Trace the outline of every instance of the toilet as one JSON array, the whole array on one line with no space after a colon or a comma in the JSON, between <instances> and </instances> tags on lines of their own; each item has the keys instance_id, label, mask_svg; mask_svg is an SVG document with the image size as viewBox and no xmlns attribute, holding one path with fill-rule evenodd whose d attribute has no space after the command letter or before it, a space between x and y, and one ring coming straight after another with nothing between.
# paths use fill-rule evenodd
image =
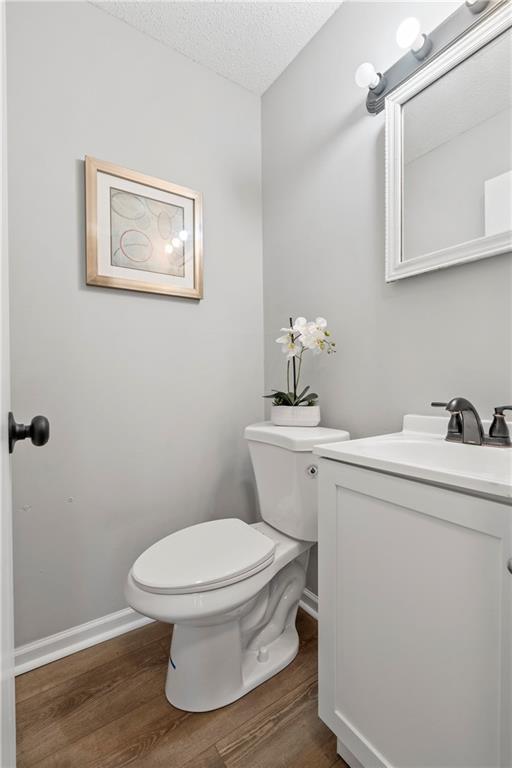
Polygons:
<instances>
[{"instance_id":1,"label":"toilet","mask_svg":"<svg viewBox=\"0 0 512 768\"><path fill-rule=\"evenodd\" d=\"M174 625L165 690L168 701L179 709L194 712L213 710L236 700L287 666L297 654L299 641L295 625L297 609L304 589L310 548L317 539L317 465L312 450L316 444L349 440L347 431L316 427L278 427L265 422L248 426L245 431L255 475L262 521L251 525L235 518L214 520L190 526L161 539L139 556L129 572L125 592L129 605L141 614Z\"/></svg>"}]
</instances>

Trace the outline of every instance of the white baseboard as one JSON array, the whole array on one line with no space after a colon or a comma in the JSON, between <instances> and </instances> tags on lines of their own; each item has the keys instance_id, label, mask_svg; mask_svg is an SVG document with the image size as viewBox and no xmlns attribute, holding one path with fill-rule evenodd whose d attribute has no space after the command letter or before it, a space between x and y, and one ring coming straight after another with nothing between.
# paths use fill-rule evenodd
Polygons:
<instances>
[{"instance_id":1,"label":"white baseboard","mask_svg":"<svg viewBox=\"0 0 512 768\"><path fill-rule=\"evenodd\" d=\"M71 628L39 640L15 648L15 675L19 675L94 645L115 637L152 622L152 619L142 616L129 607L119 611ZM300 605L309 615L318 620L318 597L309 590L305 588Z\"/></svg>"},{"instance_id":2,"label":"white baseboard","mask_svg":"<svg viewBox=\"0 0 512 768\"><path fill-rule=\"evenodd\" d=\"M15 648L15 675L19 675L64 657L152 622L153 620L139 614L129 607L121 610L30 643Z\"/></svg>"},{"instance_id":3,"label":"white baseboard","mask_svg":"<svg viewBox=\"0 0 512 768\"><path fill-rule=\"evenodd\" d=\"M313 593L313 592L306 588L304 589L302 599L299 604L301 608L311 616L318 621L318 596Z\"/></svg>"}]
</instances>

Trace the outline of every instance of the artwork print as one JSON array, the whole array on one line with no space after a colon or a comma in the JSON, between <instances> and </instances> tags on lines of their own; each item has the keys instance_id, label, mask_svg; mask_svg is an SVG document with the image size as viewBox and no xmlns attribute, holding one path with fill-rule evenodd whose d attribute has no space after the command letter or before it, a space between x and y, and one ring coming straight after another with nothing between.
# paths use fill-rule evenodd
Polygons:
<instances>
[{"instance_id":1,"label":"artwork print","mask_svg":"<svg viewBox=\"0 0 512 768\"><path fill-rule=\"evenodd\" d=\"M175 276L183 277L185 272L185 251L184 244L188 236L184 226L184 208L164 202L110 187L111 256L111 264L117 266Z\"/></svg>"}]
</instances>

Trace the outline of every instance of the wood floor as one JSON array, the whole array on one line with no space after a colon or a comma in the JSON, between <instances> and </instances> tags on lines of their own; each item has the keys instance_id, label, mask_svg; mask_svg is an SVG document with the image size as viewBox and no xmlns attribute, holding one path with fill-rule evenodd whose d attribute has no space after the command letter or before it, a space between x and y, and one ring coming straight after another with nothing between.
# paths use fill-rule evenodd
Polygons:
<instances>
[{"instance_id":1,"label":"wood floor","mask_svg":"<svg viewBox=\"0 0 512 768\"><path fill-rule=\"evenodd\" d=\"M156 622L18 677L16 683L18 744L18 768L118 768L125 765L134 768L329 768L348 768L337 755L335 738L317 716L317 624L311 617L300 610L297 622L301 642L298 656L286 669L241 699L222 709L210 713L190 714L173 708L164 697L164 686L169 646L169 627Z\"/></svg>"}]
</instances>

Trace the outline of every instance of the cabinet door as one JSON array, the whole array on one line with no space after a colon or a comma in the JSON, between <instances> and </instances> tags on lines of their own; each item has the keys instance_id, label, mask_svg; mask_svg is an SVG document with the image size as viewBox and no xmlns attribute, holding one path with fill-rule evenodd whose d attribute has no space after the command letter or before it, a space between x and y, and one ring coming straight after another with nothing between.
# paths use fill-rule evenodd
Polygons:
<instances>
[{"instance_id":1,"label":"cabinet door","mask_svg":"<svg viewBox=\"0 0 512 768\"><path fill-rule=\"evenodd\" d=\"M411 768L508 768L511 763L511 625L512 577L506 565L511 555L511 506L324 459L320 463L319 549L320 667L320 715L341 742L363 765Z\"/></svg>"}]
</instances>

